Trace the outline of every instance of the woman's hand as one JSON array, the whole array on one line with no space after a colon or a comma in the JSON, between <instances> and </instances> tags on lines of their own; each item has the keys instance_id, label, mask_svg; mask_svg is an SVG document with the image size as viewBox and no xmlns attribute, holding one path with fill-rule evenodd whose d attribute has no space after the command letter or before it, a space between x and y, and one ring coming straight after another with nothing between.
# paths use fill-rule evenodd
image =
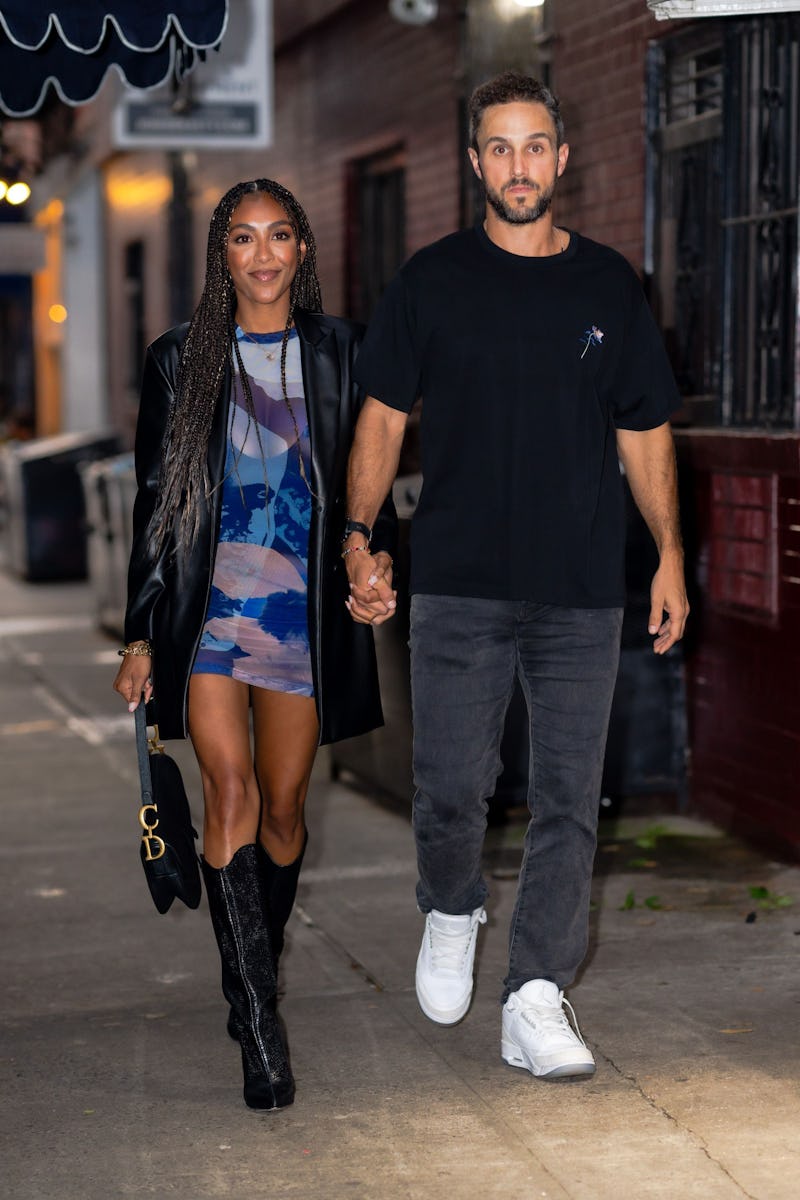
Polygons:
<instances>
[{"instance_id":1,"label":"woman's hand","mask_svg":"<svg viewBox=\"0 0 800 1200\"><path fill-rule=\"evenodd\" d=\"M345 558L350 582L350 595L346 603L349 612L356 622L374 625L382 624L394 615L396 608L396 590L392 590L392 560L386 552L380 551L373 556L363 551L350 554Z\"/></svg>"},{"instance_id":2,"label":"woman's hand","mask_svg":"<svg viewBox=\"0 0 800 1200\"><path fill-rule=\"evenodd\" d=\"M151 699L153 692L151 676L152 668L152 657L148 654L135 654L129 653L124 655L118 672L112 687L128 702L128 712L133 713L136 709L142 696L146 704Z\"/></svg>"}]
</instances>

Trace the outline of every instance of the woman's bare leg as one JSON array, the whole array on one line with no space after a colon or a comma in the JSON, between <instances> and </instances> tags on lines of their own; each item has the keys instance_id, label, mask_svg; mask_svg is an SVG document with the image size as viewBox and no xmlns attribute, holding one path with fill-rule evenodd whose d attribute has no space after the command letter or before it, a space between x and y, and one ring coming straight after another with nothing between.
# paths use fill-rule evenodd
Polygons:
<instances>
[{"instance_id":1,"label":"woman's bare leg","mask_svg":"<svg viewBox=\"0 0 800 1200\"><path fill-rule=\"evenodd\" d=\"M253 720L255 740L255 770L262 799L260 834L262 845L277 866L294 863L302 851L305 840L304 805L318 742L319 730L314 699L290 694L253 688Z\"/></svg>"},{"instance_id":2,"label":"woman's bare leg","mask_svg":"<svg viewBox=\"0 0 800 1200\"><path fill-rule=\"evenodd\" d=\"M189 732L201 771L204 799L203 855L207 863L216 869L226 866L240 847L257 842L261 801L258 783L254 769L249 726L249 685L225 676L210 674L196 674L191 677L189 691Z\"/></svg>"}]
</instances>

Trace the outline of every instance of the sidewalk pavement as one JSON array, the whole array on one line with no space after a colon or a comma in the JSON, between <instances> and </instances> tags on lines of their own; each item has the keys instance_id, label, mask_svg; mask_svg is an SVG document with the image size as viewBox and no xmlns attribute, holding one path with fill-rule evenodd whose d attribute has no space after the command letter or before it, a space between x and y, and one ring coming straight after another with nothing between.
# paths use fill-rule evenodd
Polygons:
<instances>
[{"instance_id":1,"label":"sidewalk pavement","mask_svg":"<svg viewBox=\"0 0 800 1200\"><path fill-rule=\"evenodd\" d=\"M486 866L491 888L488 925L480 934L475 1001L465 1021L449 1030L427 1022L414 1001L413 972L423 922L414 905L414 854L408 814L329 778L325 753L318 758L309 801L310 843L284 959L282 1012L288 1027L297 1082L296 1104L280 1113L251 1113L242 1103L238 1051L226 1035L217 959L206 910L154 912L138 860L137 789L132 722L110 686L117 662L114 642L96 630L86 584L27 585L0 574L0 720L2 987L3 1151L0 1192L8 1200L110 1200L118 1198L269 1200L534 1200L794 1200L800 1193L799 1017L800 869L771 862L697 821L652 812L604 826L595 885L591 951L571 998L599 1066L589 1081L545 1083L503 1064L499 1051L499 999L524 819L488 832ZM170 745L182 765L199 823L197 774L188 745Z\"/></svg>"}]
</instances>

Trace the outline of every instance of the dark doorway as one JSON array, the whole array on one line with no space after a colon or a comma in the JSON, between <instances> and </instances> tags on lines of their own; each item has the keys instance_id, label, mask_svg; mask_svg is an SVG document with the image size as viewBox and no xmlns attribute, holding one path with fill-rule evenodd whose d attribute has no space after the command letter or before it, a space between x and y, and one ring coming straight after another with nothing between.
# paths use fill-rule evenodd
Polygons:
<instances>
[{"instance_id":1,"label":"dark doorway","mask_svg":"<svg viewBox=\"0 0 800 1200\"><path fill-rule=\"evenodd\" d=\"M349 165L347 185L346 304L348 315L360 321L367 321L384 289L405 259L405 153L402 146L397 146L355 161Z\"/></svg>"}]
</instances>

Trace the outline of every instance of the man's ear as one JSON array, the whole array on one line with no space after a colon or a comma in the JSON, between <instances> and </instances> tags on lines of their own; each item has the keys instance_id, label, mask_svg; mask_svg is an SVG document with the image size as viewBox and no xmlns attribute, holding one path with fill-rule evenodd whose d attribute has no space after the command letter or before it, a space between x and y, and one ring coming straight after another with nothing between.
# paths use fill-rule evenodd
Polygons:
<instances>
[{"instance_id":1,"label":"man's ear","mask_svg":"<svg viewBox=\"0 0 800 1200\"><path fill-rule=\"evenodd\" d=\"M559 177L563 174L566 167L569 155L569 145L563 142L558 151L558 159L557 176Z\"/></svg>"},{"instance_id":2,"label":"man's ear","mask_svg":"<svg viewBox=\"0 0 800 1200\"><path fill-rule=\"evenodd\" d=\"M468 147L468 154L474 171L477 177L482 180L482 175L480 166L478 153L472 147Z\"/></svg>"}]
</instances>

